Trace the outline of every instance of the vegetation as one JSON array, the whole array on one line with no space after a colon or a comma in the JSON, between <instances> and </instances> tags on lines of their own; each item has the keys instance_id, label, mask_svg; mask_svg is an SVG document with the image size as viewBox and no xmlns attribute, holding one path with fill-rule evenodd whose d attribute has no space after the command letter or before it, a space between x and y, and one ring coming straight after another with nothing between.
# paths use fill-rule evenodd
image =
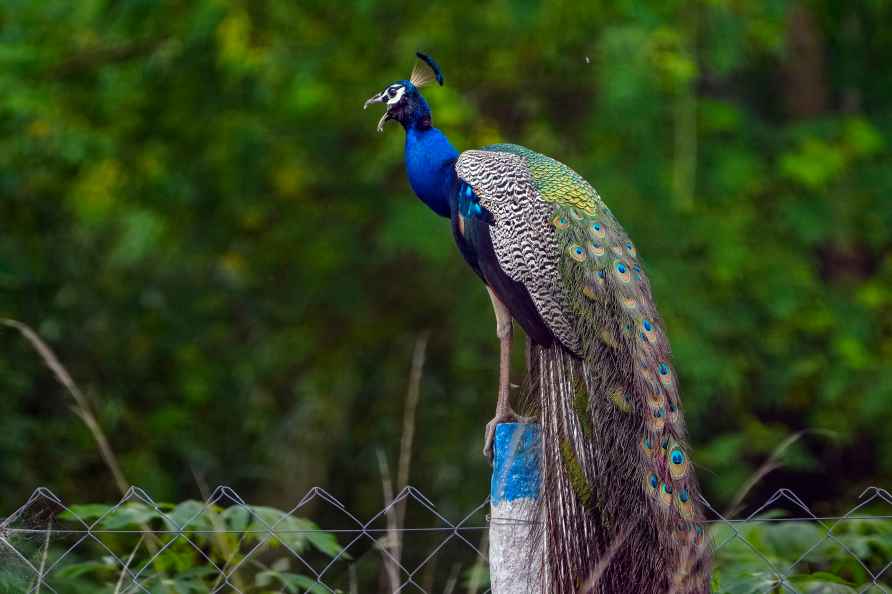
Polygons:
<instances>
[{"instance_id":1,"label":"vegetation","mask_svg":"<svg viewBox=\"0 0 892 594\"><path fill-rule=\"evenodd\" d=\"M714 580L716 594L784 593L794 591L806 594L848 594L882 592L892 586L892 578L881 571L892 557L892 527L887 520L852 519L841 522L832 529L832 539L826 535L834 523L800 522L771 522L778 517L770 515L762 522L743 523L733 526L721 525L711 533L717 545L725 543L719 550L716 560L717 571ZM785 582L781 583L778 574L786 575ZM874 582L871 572L881 578Z\"/></svg>"},{"instance_id":2,"label":"vegetation","mask_svg":"<svg viewBox=\"0 0 892 594\"><path fill-rule=\"evenodd\" d=\"M296 555L311 556L315 550L329 557L349 558L332 534L320 531L314 523L271 508L236 505L226 508L189 500L178 505L162 504L157 505L131 501L116 507L95 504L73 506L57 516L64 523L56 530L92 528L99 543L87 539L87 546L77 547L47 581L59 593L88 594L130 592L149 592L163 594L209 593L229 585L247 594L281 592L319 594L329 594L330 590L304 574ZM37 583L33 573L7 568L0 571L0 592L28 592ZM27 543L14 539L23 554L39 546L34 556L53 562L65 551L64 547L49 553L49 543L33 542Z\"/></svg>"},{"instance_id":3,"label":"vegetation","mask_svg":"<svg viewBox=\"0 0 892 594\"><path fill-rule=\"evenodd\" d=\"M459 149L505 140L525 144L563 160L592 181L631 234L644 257L673 345L697 464L706 495L719 510L730 504L780 443L802 434L752 487L744 502L760 503L779 486L791 487L819 513L846 510L867 484L888 485L892 476L892 238L892 54L892 5L874 0L725 0L445 3L212 0L5 0L0 7L0 315L36 328L77 381L119 461L120 474L165 502L195 498L197 482L233 485L245 498L288 510L313 485L323 485L361 518L382 507L379 453L398 458L406 386L415 340L431 332L417 411L410 483L424 490L448 517L460 517L486 496L489 470L479 451L496 396L497 343L487 296L453 247L448 226L412 196L401 167L402 132L374 133L377 116L360 109L365 99L410 71L415 49L429 51L443 67L447 86L426 92L435 120ZM37 485L49 485L67 502L114 501L120 488L89 428L71 414L66 392L16 329L0 325L0 515L15 509ZM839 572L828 559L814 562L815 571ZM872 534L866 556L889 542ZM758 534L797 538L773 525ZM859 585L864 575L843 571L844 579Z\"/></svg>"}]
</instances>

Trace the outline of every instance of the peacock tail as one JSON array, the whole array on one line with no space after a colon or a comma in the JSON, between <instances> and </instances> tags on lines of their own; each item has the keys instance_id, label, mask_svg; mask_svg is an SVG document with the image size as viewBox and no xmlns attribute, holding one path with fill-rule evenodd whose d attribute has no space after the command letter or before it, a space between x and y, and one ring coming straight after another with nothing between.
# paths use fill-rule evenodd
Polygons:
<instances>
[{"instance_id":1,"label":"peacock tail","mask_svg":"<svg viewBox=\"0 0 892 594\"><path fill-rule=\"evenodd\" d=\"M461 153L456 163L464 216L485 216L499 269L527 291L536 311L555 339L549 344L532 345L531 387L543 432L541 530L534 546L541 547L546 594L635 592L645 594L709 592L708 550L704 542L698 486L687 450L680 398L664 325L654 305L649 282L634 244L592 186L566 165L519 145L501 144Z\"/></svg>"}]
</instances>

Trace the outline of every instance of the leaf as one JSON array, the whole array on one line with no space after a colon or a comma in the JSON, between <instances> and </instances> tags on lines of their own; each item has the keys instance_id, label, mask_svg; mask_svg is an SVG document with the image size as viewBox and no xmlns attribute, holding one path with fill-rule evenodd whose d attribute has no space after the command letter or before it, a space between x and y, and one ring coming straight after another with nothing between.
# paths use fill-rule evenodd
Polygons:
<instances>
[{"instance_id":1,"label":"leaf","mask_svg":"<svg viewBox=\"0 0 892 594\"><path fill-rule=\"evenodd\" d=\"M104 572L117 574L120 570L119 566L113 562L93 561L88 561L84 562L64 565L54 573L59 577L63 577L68 579L75 578L94 573Z\"/></svg>"},{"instance_id":2,"label":"leaf","mask_svg":"<svg viewBox=\"0 0 892 594\"><path fill-rule=\"evenodd\" d=\"M806 138L797 150L783 155L780 160L780 169L784 175L810 189L814 190L826 185L834 178L842 172L845 166L845 157L839 148L818 138Z\"/></svg>"},{"instance_id":3,"label":"leaf","mask_svg":"<svg viewBox=\"0 0 892 594\"><path fill-rule=\"evenodd\" d=\"M731 573L726 573L721 571L719 581L721 585L721 590L715 594L763 594L767 592L773 592L779 583L777 576L770 572L766 571L742 571Z\"/></svg>"},{"instance_id":4,"label":"leaf","mask_svg":"<svg viewBox=\"0 0 892 594\"><path fill-rule=\"evenodd\" d=\"M82 520L88 523L106 514L112 507L111 505L97 504L82 504L69 506L67 510L59 514L58 518L65 520Z\"/></svg>"},{"instance_id":5,"label":"leaf","mask_svg":"<svg viewBox=\"0 0 892 594\"><path fill-rule=\"evenodd\" d=\"M241 532L249 529L252 518L250 506L240 505L228 507L221 512L221 517L225 523L228 529Z\"/></svg>"},{"instance_id":6,"label":"leaf","mask_svg":"<svg viewBox=\"0 0 892 594\"><path fill-rule=\"evenodd\" d=\"M125 505L112 511L101 520L100 524L103 528L111 530L134 529L138 528L142 525L148 524L152 521L162 517L161 513L153 508L141 503L126 503Z\"/></svg>"},{"instance_id":7,"label":"leaf","mask_svg":"<svg viewBox=\"0 0 892 594\"><path fill-rule=\"evenodd\" d=\"M845 580L833 574L825 572L818 572L810 575L800 575L792 576L787 580L798 588L805 594L855 594L857 591Z\"/></svg>"},{"instance_id":8,"label":"leaf","mask_svg":"<svg viewBox=\"0 0 892 594\"><path fill-rule=\"evenodd\" d=\"M202 531L215 529L209 515L215 513L214 506L208 506L201 502L193 500L189 500L176 505L167 515L169 519L165 518L165 522L169 528L174 530L179 529L186 531L200 530Z\"/></svg>"},{"instance_id":9,"label":"leaf","mask_svg":"<svg viewBox=\"0 0 892 594\"><path fill-rule=\"evenodd\" d=\"M320 531L307 534L307 538L313 547L329 556L334 557L340 554L341 558L348 560L353 558L348 553L344 552L343 548L338 542L334 534ZM314 523L313 526L314 529L318 529Z\"/></svg>"},{"instance_id":10,"label":"leaf","mask_svg":"<svg viewBox=\"0 0 892 594\"><path fill-rule=\"evenodd\" d=\"M324 585L306 576L297 574L268 570L258 573L255 579L255 584L260 587L269 585L272 580L278 581L291 594L296 594L300 592L308 592L314 594L331 594L331 591Z\"/></svg>"}]
</instances>

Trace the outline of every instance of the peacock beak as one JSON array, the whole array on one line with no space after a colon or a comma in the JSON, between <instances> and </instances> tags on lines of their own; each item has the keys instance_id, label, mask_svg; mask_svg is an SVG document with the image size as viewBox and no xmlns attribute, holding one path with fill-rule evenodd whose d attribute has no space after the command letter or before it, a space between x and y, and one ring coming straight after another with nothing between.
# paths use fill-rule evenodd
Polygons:
<instances>
[{"instance_id":1,"label":"peacock beak","mask_svg":"<svg viewBox=\"0 0 892 594\"><path fill-rule=\"evenodd\" d=\"M386 90L367 100L364 104L363 109L367 109L370 104L377 103L387 103L388 97ZM383 126L386 121L392 117L389 111L389 106L388 109L378 122L377 129L378 132L383 132Z\"/></svg>"},{"instance_id":2,"label":"peacock beak","mask_svg":"<svg viewBox=\"0 0 892 594\"><path fill-rule=\"evenodd\" d=\"M370 104L377 103L382 103L386 102L387 96L386 90L382 92L377 94L372 97L365 102L363 106L364 111Z\"/></svg>"}]
</instances>

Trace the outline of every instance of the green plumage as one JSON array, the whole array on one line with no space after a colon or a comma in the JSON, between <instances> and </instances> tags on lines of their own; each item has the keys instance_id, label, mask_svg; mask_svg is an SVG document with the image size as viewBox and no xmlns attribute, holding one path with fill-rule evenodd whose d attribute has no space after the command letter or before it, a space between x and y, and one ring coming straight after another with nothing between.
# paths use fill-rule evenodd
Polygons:
<instances>
[{"instance_id":1,"label":"green plumage","mask_svg":"<svg viewBox=\"0 0 892 594\"><path fill-rule=\"evenodd\" d=\"M561 445L562 460L564 470L569 478L570 483L574 493L579 501L584 507L588 507L592 496L592 489L574 452L573 447L569 440L564 440Z\"/></svg>"}]
</instances>

